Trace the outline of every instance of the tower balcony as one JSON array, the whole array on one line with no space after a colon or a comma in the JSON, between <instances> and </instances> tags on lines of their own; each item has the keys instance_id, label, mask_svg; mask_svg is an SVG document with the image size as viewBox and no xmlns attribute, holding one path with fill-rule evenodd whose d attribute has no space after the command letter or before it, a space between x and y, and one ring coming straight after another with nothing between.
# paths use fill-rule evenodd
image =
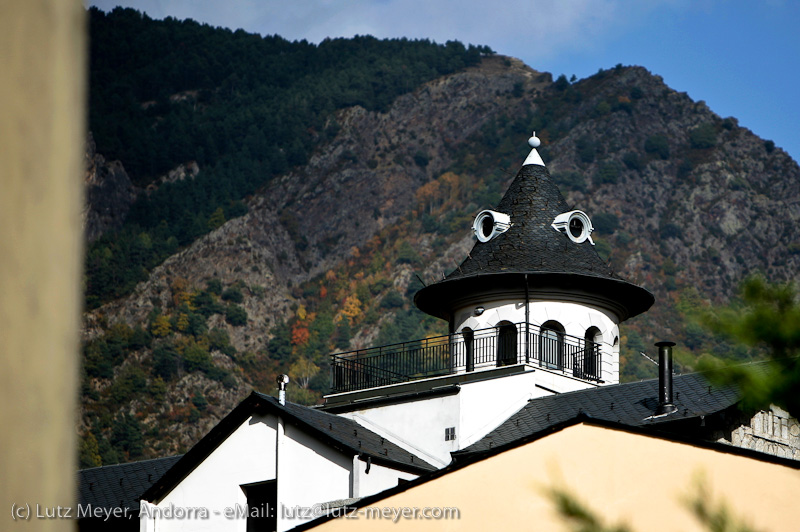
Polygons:
<instances>
[{"instance_id":1,"label":"tower balcony","mask_svg":"<svg viewBox=\"0 0 800 532\"><path fill-rule=\"evenodd\" d=\"M555 330L524 323L506 323L495 327L478 330L465 329L457 333L331 355L331 393L343 393L402 383L416 380L477 371L518 364L528 364L589 381L601 382L601 355L600 344Z\"/></svg>"}]
</instances>

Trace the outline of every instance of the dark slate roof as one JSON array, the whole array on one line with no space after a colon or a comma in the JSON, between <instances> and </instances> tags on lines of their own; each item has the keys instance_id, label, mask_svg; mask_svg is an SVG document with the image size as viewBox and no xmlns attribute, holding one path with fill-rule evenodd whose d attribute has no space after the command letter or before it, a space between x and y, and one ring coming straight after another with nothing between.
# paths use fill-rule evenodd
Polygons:
<instances>
[{"instance_id":1,"label":"dark slate roof","mask_svg":"<svg viewBox=\"0 0 800 532\"><path fill-rule=\"evenodd\" d=\"M169 457L86 469L78 471L79 497L79 503L81 507L102 508L110 510L117 508L127 508L138 515L140 496L183 456L177 455Z\"/></svg>"},{"instance_id":2,"label":"dark slate roof","mask_svg":"<svg viewBox=\"0 0 800 532\"><path fill-rule=\"evenodd\" d=\"M567 235L555 230L551 226L556 216L572 210L563 197L544 166L528 164L522 167L502 199L494 210L510 215L512 225L506 232L485 243L477 241L469 255L446 279L454 279L491 273L520 272L542 272L575 273L618 280L619 276L599 257L594 248L588 241L578 244L571 241Z\"/></svg>"},{"instance_id":3,"label":"dark slate roof","mask_svg":"<svg viewBox=\"0 0 800 532\"><path fill-rule=\"evenodd\" d=\"M713 414L729 408L740 400L739 392L731 386L720 387L710 384L700 372L675 376L673 380L673 400L677 410L672 414L654 417L658 404L658 379L605 386L533 399L523 408L482 439L455 454L468 454L506 445L572 419L581 416L633 426L650 426Z\"/></svg>"},{"instance_id":4,"label":"dark slate roof","mask_svg":"<svg viewBox=\"0 0 800 532\"><path fill-rule=\"evenodd\" d=\"M477 241L466 259L444 279L420 290L414 300L421 310L448 320L452 307L452 300L462 294L480 290L488 281L493 285L517 285L522 289L523 276L527 274L529 288L545 287L598 294L614 306L622 320L645 311L655 302L652 293L624 280L614 273L608 264L599 257L594 248L588 241L578 244L571 241L568 236L550 227L556 216L571 210L544 166L529 164L523 166L495 210L509 215L512 225L507 231L484 243Z\"/></svg>"},{"instance_id":5,"label":"dark slate roof","mask_svg":"<svg viewBox=\"0 0 800 532\"><path fill-rule=\"evenodd\" d=\"M436 469L436 467L353 421L318 409L290 403L283 405L273 397L256 392L252 393L224 418L155 483L142 494L141 498L156 503L201 463L234 431L247 419L254 414L272 414L281 416L285 422L299 427L320 440L343 452L356 454L375 463L417 474L422 474Z\"/></svg>"},{"instance_id":6,"label":"dark slate roof","mask_svg":"<svg viewBox=\"0 0 800 532\"><path fill-rule=\"evenodd\" d=\"M299 405L288 402L283 406L273 397L254 392L265 401L272 403L275 408L281 409L292 417L299 425L330 438L334 440L354 453L372 457L372 461L379 460L393 462L395 466L399 465L429 471L437 469L436 467L389 441L352 420L335 414L331 414L318 409Z\"/></svg>"}]
</instances>

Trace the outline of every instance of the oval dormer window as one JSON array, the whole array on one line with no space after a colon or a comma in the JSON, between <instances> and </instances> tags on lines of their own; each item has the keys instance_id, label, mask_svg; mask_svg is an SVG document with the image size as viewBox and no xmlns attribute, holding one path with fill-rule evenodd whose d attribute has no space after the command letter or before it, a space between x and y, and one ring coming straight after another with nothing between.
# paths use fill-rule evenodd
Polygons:
<instances>
[{"instance_id":1,"label":"oval dormer window","mask_svg":"<svg viewBox=\"0 0 800 532\"><path fill-rule=\"evenodd\" d=\"M594 229L588 216L582 211L576 210L560 214L556 217L551 225L554 229L567 235L574 243L582 243L587 240L594 245L591 235Z\"/></svg>"},{"instance_id":2,"label":"oval dormer window","mask_svg":"<svg viewBox=\"0 0 800 532\"><path fill-rule=\"evenodd\" d=\"M484 210L476 216L473 226L473 231L480 242L487 242L506 231L511 225L510 220L510 216L506 214L489 210Z\"/></svg>"},{"instance_id":3,"label":"oval dormer window","mask_svg":"<svg viewBox=\"0 0 800 532\"><path fill-rule=\"evenodd\" d=\"M570 218L569 227L570 236L574 239L578 239L582 237L585 230L585 226L581 220L577 217Z\"/></svg>"}]
</instances>

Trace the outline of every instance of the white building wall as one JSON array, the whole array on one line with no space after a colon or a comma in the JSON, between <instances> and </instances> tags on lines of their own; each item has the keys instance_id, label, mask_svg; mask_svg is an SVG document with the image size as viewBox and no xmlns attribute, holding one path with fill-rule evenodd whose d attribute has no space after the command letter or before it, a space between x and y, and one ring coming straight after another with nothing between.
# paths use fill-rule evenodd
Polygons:
<instances>
[{"instance_id":1,"label":"white building wall","mask_svg":"<svg viewBox=\"0 0 800 532\"><path fill-rule=\"evenodd\" d=\"M283 532L317 516L306 512L318 504L353 497L367 496L397 485L399 479L414 479L415 475L372 464L369 475L365 471L365 464L348 452L339 451L284 420L280 423L275 415L251 417L230 434L220 445L155 506L143 501L143 507L150 509L151 519L145 511L140 514L140 528L142 532L217 531L244 532L246 528L247 497L241 486L277 479L277 507L271 510L277 514L278 532Z\"/></svg>"},{"instance_id":2,"label":"white building wall","mask_svg":"<svg viewBox=\"0 0 800 532\"><path fill-rule=\"evenodd\" d=\"M457 446L459 450L477 441L525 406L530 399L549 393L536 388L537 371L526 371L519 374L506 376L501 378L483 380L462 384L459 396L459 425L457 429Z\"/></svg>"},{"instance_id":3,"label":"white building wall","mask_svg":"<svg viewBox=\"0 0 800 532\"><path fill-rule=\"evenodd\" d=\"M143 514L139 522L147 529L160 532L197 531L245 531L246 519L229 519L224 514L226 508L245 508L247 502L245 494L240 485L266 481L275 479L275 450L277 417L270 416L252 416L230 435L227 439L156 505L159 511L166 512L169 508L190 509L207 509L208 518L156 517L150 520Z\"/></svg>"},{"instance_id":4,"label":"white building wall","mask_svg":"<svg viewBox=\"0 0 800 532\"><path fill-rule=\"evenodd\" d=\"M367 465L365 461L357 459L355 461L356 481L354 485L354 490L353 497L363 497L375 494L398 485L400 479L407 480L417 479L417 475L402 472L372 463L368 474L366 471Z\"/></svg>"},{"instance_id":5,"label":"white building wall","mask_svg":"<svg viewBox=\"0 0 800 532\"><path fill-rule=\"evenodd\" d=\"M457 441L444 441L445 428L459 425L459 415L460 407L458 394L371 407L342 414L341 415L361 423L365 417L371 424L368 428L379 427L384 430L384 434L391 434L403 441L395 443L402 446L404 441L411 446L404 446L409 449L420 449L432 455L446 465L450 460L450 452L457 450Z\"/></svg>"},{"instance_id":6,"label":"white building wall","mask_svg":"<svg viewBox=\"0 0 800 532\"><path fill-rule=\"evenodd\" d=\"M278 451L279 461L278 494L278 532L282 532L299 525L308 520L302 511L298 514L296 508L311 508L317 504L352 497L352 455L346 455L315 439L292 425L285 425L284 439Z\"/></svg>"},{"instance_id":7,"label":"white building wall","mask_svg":"<svg viewBox=\"0 0 800 532\"><path fill-rule=\"evenodd\" d=\"M518 373L508 374L504 371L509 368L476 370L474 374L477 380L461 382L458 393L441 397L428 397L365 408L340 414L354 420L375 431L387 435L400 446L407 442L407 450L427 453L439 461L441 467L451 461L450 453L464 448L479 440L526 405L529 400L538 397L593 387L595 384L565 374L527 365L521 368ZM456 440L445 441L445 428L455 427ZM430 380L430 386L435 389L436 381L444 378ZM492 377L493 370L497 370L499 376Z\"/></svg>"}]
</instances>

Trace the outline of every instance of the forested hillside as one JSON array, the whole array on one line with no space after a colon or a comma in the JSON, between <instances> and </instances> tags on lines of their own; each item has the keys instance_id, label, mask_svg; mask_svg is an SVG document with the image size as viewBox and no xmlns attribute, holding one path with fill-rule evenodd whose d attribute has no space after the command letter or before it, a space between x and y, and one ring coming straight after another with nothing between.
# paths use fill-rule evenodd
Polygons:
<instances>
[{"instance_id":1,"label":"forested hillside","mask_svg":"<svg viewBox=\"0 0 800 532\"><path fill-rule=\"evenodd\" d=\"M540 152L569 203L589 213L597 229L597 249L618 273L657 294L653 310L622 325L623 379L655 376L654 368L641 355L656 339L678 341L681 367L690 370L694 355L707 350L738 361L753 355L707 332L692 319L693 311L730 300L742 278L758 270L774 281L796 278L800 269L800 246L794 232L800 218L800 168L779 148L675 91L641 67L616 67L582 80L556 79L481 47L402 40L382 41L367 37L308 45L174 20L152 21L132 10L92 11L91 126L98 152L86 187L97 187L103 175L112 175L126 191L132 181L136 198L120 226L92 242L87 253L81 461L89 466L185 451L253 388L272 394L277 373L290 374L289 400L315 403L328 387L328 356L333 352L445 333L446 325L415 310L411 301L421 279L427 283L454 269L472 246L471 224L476 212L495 205L527 154L527 138L534 129L544 142ZM89 195L101 204L113 193Z\"/></svg>"},{"instance_id":2,"label":"forested hillside","mask_svg":"<svg viewBox=\"0 0 800 532\"><path fill-rule=\"evenodd\" d=\"M426 41L380 41L371 37L328 40L317 46L304 42L289 42L278 36L263 37L172 19L154 21L132 9L119 8L108 14L93 7L90 11L91 42L90 124L99 152L108 159L122 161L134 185L151 189L134 204L122 232L93 244L88 263L87 303L90 308L125 294L154 266L178 249L229 219L247 212L241 200L291 168L305 163L315 147L336 136L337 126L330 118L336 110L356 105L383 112L395 98L429 80L476 64L488 48L466 47L454 41L442 46ZM158 177L191 160L203 170L194 179L158 183Z\"/></svg>"}]
</instances>

